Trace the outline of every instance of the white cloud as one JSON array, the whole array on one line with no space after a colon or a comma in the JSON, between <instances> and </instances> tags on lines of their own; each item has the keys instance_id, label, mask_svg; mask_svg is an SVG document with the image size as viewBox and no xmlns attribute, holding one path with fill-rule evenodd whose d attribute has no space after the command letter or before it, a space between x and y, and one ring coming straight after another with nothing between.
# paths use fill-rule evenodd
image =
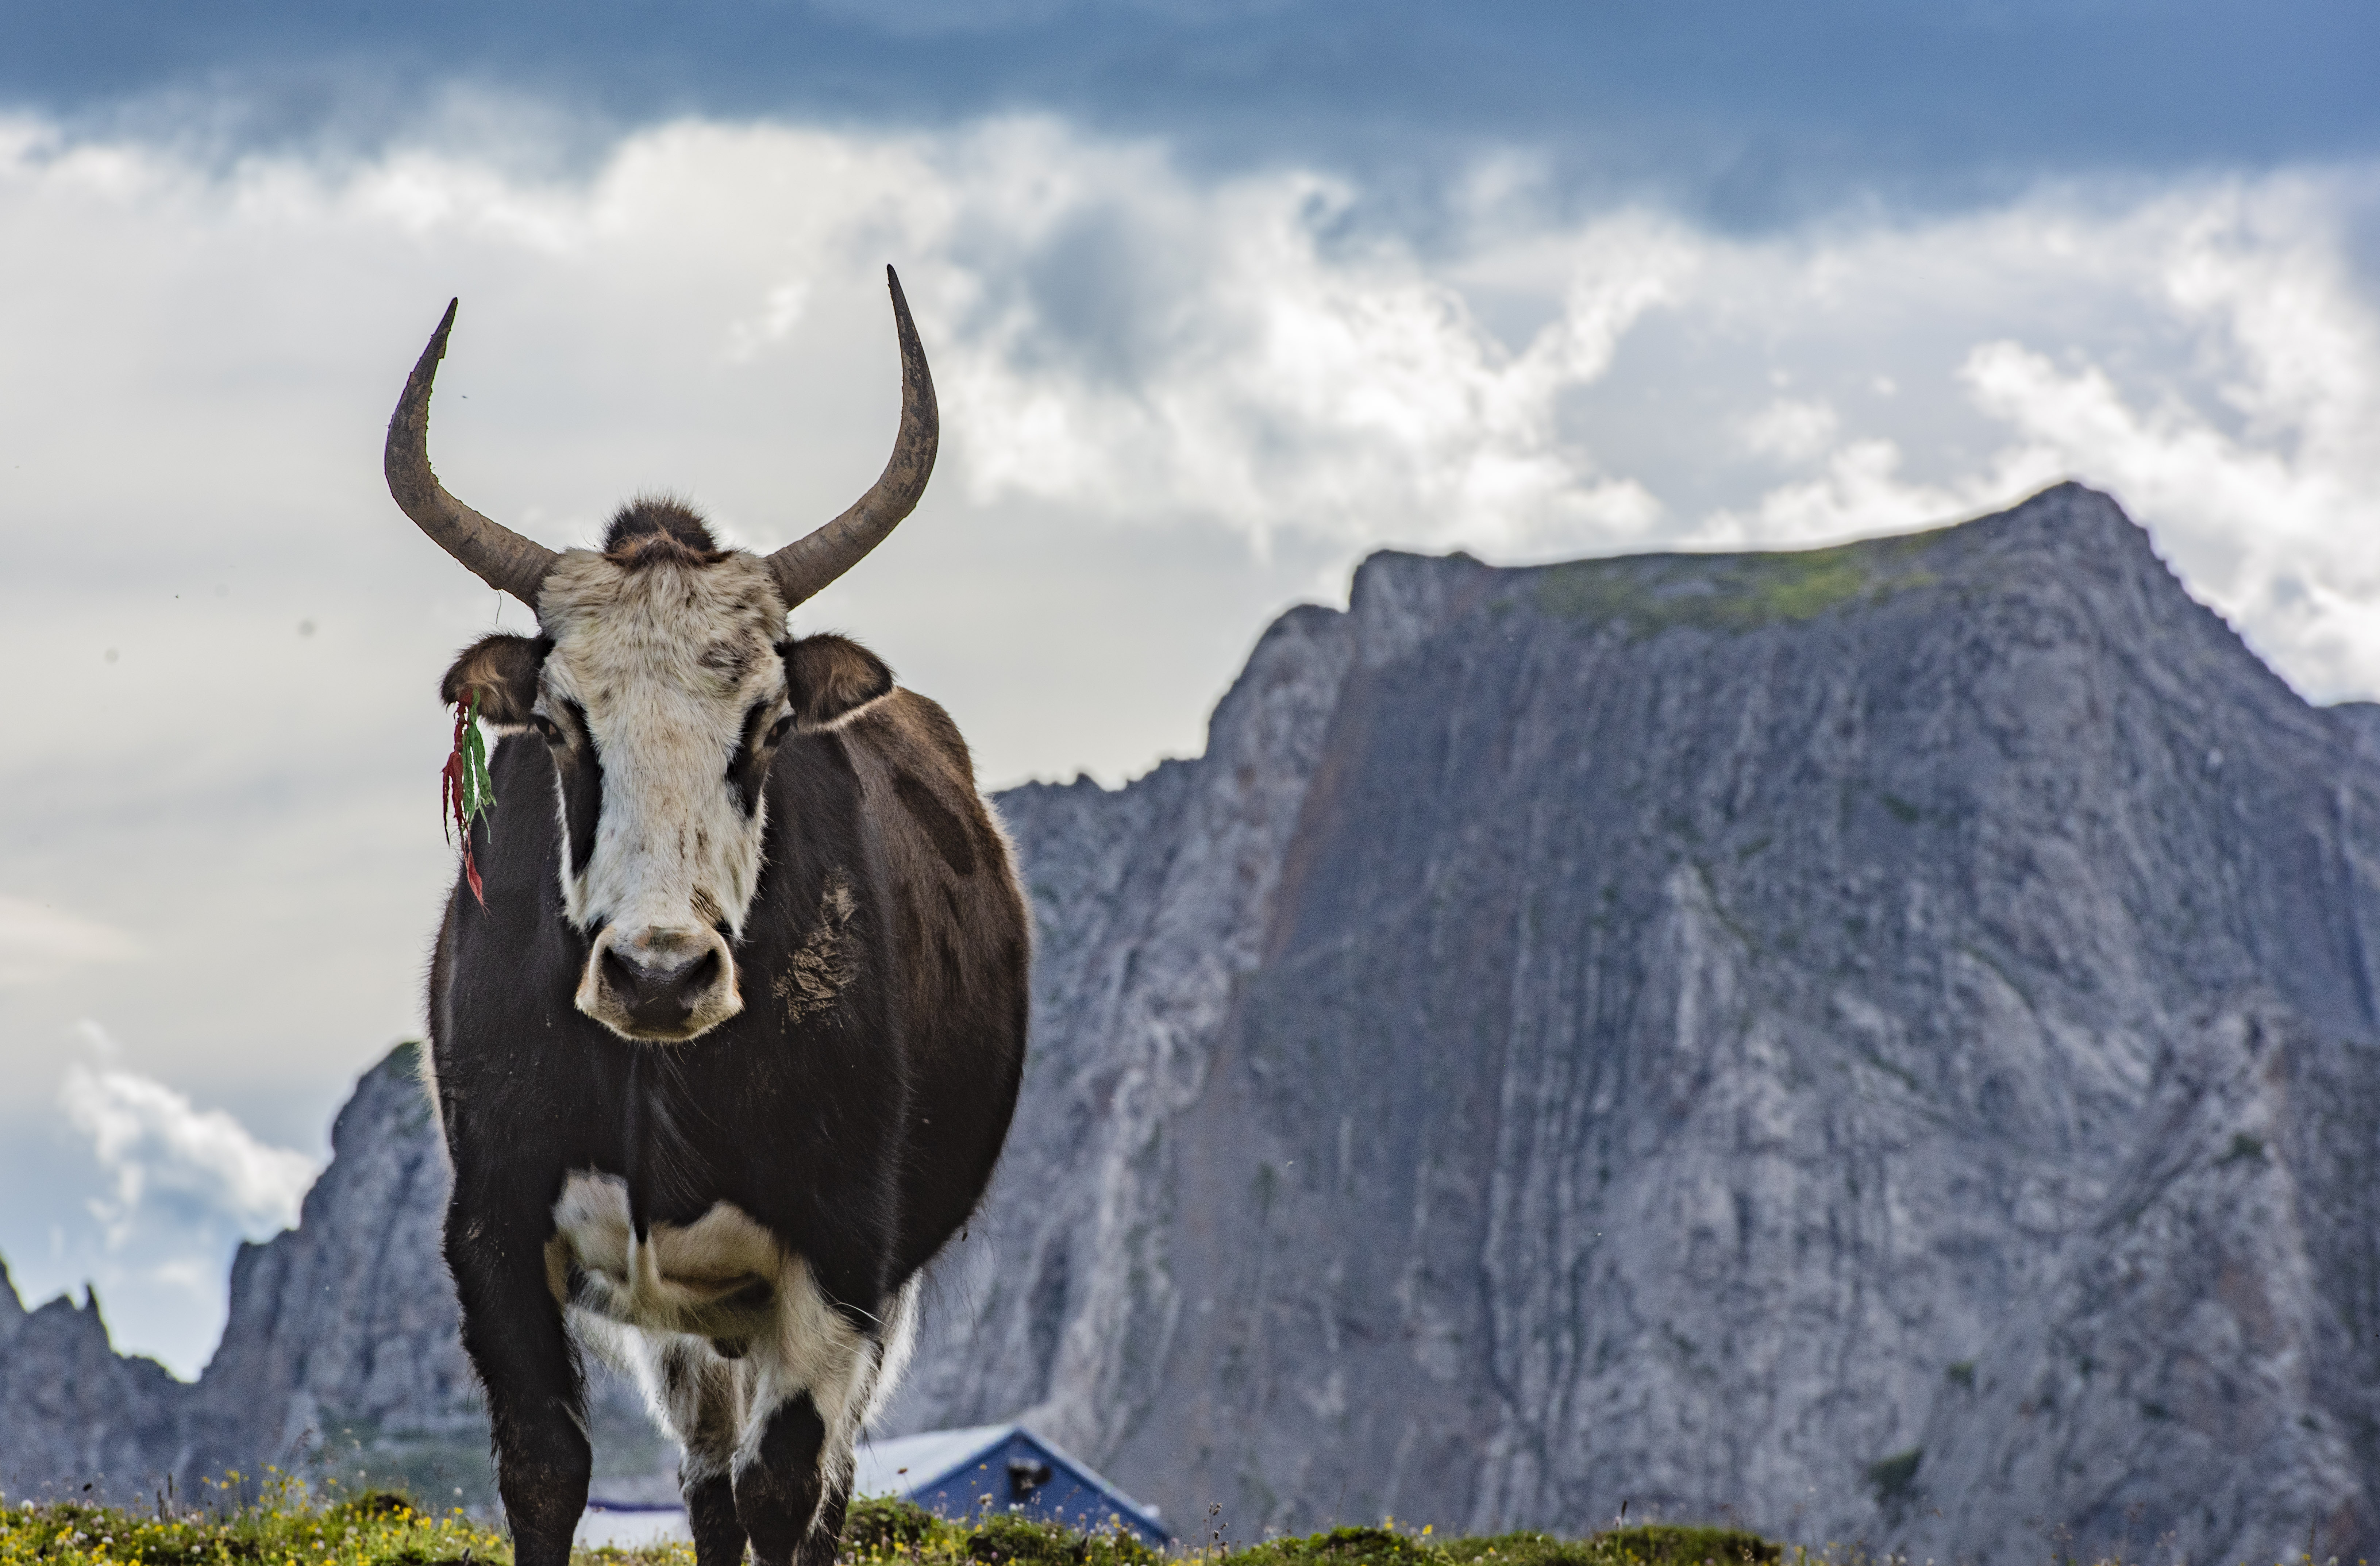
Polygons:
<instances>
[{"instance_id":1,"label":"white cloud","mask_svg":"<svg viewBox=\"0 0 2380 1566\"><path fill-rule=\"evenodd\" d=\"M1791 462L1803 462L1825 453L1833 445L1840 423L1835 408L1825 400L1779 397L1742 422L1742 441L1748 451Z\"/></svg>"},{"instance_id":2,"label":"white cloud","mask_svg":"<svg viewBox=\"0 0 2380 1566\"><path fill-rule=\"evenodd\" d=\"M320 1169L318 1161L297 1151L265 1145L225 1110L199 1110L185 1094L115 1062L117 1050L95 1023L80 1025L100 1062L69 1064L58 1099L70 1124L88 1137L111 1185L110 1195L92 1206L118 1248L146 1219L168 1211L186 1233L191 1218L218 1217L249 1237L260 1239L296 1223L301 1201Z\"/></svg>"},{"instance_id":3,"label":"white cloud","mask_svg":"<svg viewBox=\"0 0 2380 1566\"><path fill-rule=\"evenodd\" d=\"M1189 527L1260 552L1293 544L1332 568L1383 542L1533 558L1667 542L1788 544L1938 520L2070 472L2124 492L2189 574L2310 689L2380 688L2380 662L2363 631L2380 551L2323 541L2369 507L2375 345L2368 297L2339 240L2341 214L2374 198L2356 174L2191 183L2144 194L2068 188L1931 223L1867 222L1746 241L1637 209L1555 212L1520 155L1483 161L1430 235L1401 231L1344 179L1296 167L1205 180L1148 143L1105 141L1042 119L903 137L686 121L628 139L589 178L533 178L446 145L337 167L258 157L219 176L144 145L70 146L33 121L0 135L0 204L15 231L53 237L5 268L20 301L94 298L93 264L125 294L87 323L106 339L44 384L34 423L98 404L132 376L215 375L231 393L150 431L198 461L276 428L293 491L372 497L368 440L389 379L452 284L469 295L440 417L442 458L474 469L473 491L554 537L584 536L608 498L695 477L732 532L761 543L870 475L882 431L847 386L890 381L875 261L898 258L935 355L949 441L940 501L993 519L1055 507L1072 528ZM1096 734L1049 734L1026 771L1119 770ZM852 470L788 486L778 449L792 430ZM105 475L93 504L115 512L184 464ZM19 480L37 503L93 480L89 465ZM25 303L12 325L55 341ZM193 315L192 297L237 303Z\"/></svg>"},{"instance_id":4,"label":"white cloud","mask_svg":"<svg viewBox=\"0 0 2380 1566\"><path fill-rule=\"evenodd\" d=\"M42 903L0 894L0 987L28 985L63 977L88 965L119 962L137 955L139 946L130 937L115 929Z\"/></svg>"},{"instance_id":5,"label":"white cloud","mask_svg":"<svg viewBox=\"0 0 2380 1566\"><path fill-rule=\"evenodd\" d=\"M119 1350L152 1354L185 1377L197 1374L212 1351L225 1315L227 1265L241 1240L261 1240L297 1222L303 1196L321 1169L321 1159L269 1142L224 1108L200 1108L188 1095L126 1063L123 1050L99 1025L85 1018L75 1026L85 1050L66 1064L53 1100L59 1113L52 1126L14 1128L19 1152L6 1217L18 1232L7 1259L29 1299L90 1283L104 1301L108 1324ZM64 1154L80 1141L90 1158L26 1158L23 1145L44 1140ZM46 1230L45 1248L25 1243Z\"/></svg>"},{"instance_id":6,"label":"white cloud","mask_svg":"<svg viewBox=\"0 0 2380 1566\"><path fill-rule=\"evenodd\" d=\"M1945 484L1914 483L1902 479L1903 452L1895 441L1868 436L1830 447L1803 447L1804 461L1824 455L1818 476L1785 483L1760 495L1755 512L1746 518L1721 513L1703 531L1703 540L1789 547L1875 533L1907 530L1914 519L1932 521L1985 509L1997 499L2012 498L2055 480L2057 470L2012 471L2004 467L1985 478L1969 477Z\"/></svg>"},{"instance_id":7,"label":"white cloud","mask_svg":"<svg viewBox=\"0 0 2380 1566\"><path fill-rule=\"evenodd\" d=\"M1123 385L1097 359L1051 362L1034 346L1050 332L1050 312L1013 303L962 362L978 423L968 443L978 497L1022 493L1114 514L1191 512L1264 544L1281 531L1309 532L1357 548L1382 541L1525 551L1577 533L1630 535L1649 524L1659 509L1641 484L1601 473L1584 446L1563 438L1556 419L1561 393L1601 378L1630 325L1672 295L1692 261L1692 247L1668 225L1626 213L1572 236L1554 319L1514 353L1482 326L1460 287L1392 239L1334 245L1330 235L1351 215L1352 192L1315 175L1266 175L1199 192L1160 166L1136 184L1076 191L1076 215L1140 230L1116 257L1169 256L1174 285L1099 322L1113 338L1148 337L1155 350Z\"/></svg>"},{"instance_id":8,"label":"white cloud","mask_svg":"<svg viewBox=\"0 0 2380 1566\"><path fill-rule=\"evenodd\" d=\"M2345 265L2341 245L2312 191L2287 182L2268 190L2231 189L2204 202L2171 210L2151 261L2179 318L2192 326L2204 368L2202 386L2131 395L2093 354L2074 353L2063 369L2051 354L2010 339L1978 344L1960 370L1978 405L2022 437L2032 467L2083 469L2156 523L2162 544L2202 597L2228 614L2301 688L2317 699L2374 695L2380 660L2380 314Z\"/></svg>"},{"instance_id":9,"label":"white cloud","mask_svg":"<svg viewBox=\"0 0 2380 1566\"><path fill-rule=\"evenodd\" d=\"M748 362L764 349L785 339L807 313L810 292L809 281L798 278L780 284L767 291L762 310L753 318L734 322L729 328L730 344L726 353L730 362Z\"/></svg>"}]
</instances>

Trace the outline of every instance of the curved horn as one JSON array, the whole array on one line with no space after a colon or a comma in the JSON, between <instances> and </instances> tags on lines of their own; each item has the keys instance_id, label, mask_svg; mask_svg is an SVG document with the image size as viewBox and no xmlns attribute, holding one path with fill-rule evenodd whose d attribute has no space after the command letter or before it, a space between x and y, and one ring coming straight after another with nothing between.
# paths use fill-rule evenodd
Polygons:
<instances>
[{"instance_id":1,"label":"curved horn","mask_svg":"<svg viewBox=\"0 0 2380 1566\"><path fill-rule=\"evenodd\" d=\"M925 489L935 462L939 434L937 405L929 370L896 273L886 267L903 363L903 404L901 422L892 455L878 480L856 503L828 523L768 557L789 610L814 595L863 558L911 512Z\"/></svg>"},{"instance_id":2,"label":"curved horn","mask_svg":"<svg viewBox=\"0 0 2380 1566\"><path fill-rule=\"evenodd\" d=\"M459 300L451 300L437 330L414 368L389 424L384 453L384 473L390 492L406 515L450 555L494 589L508 592L535 611L541 583L560 557L458 501L444 489L431 467L427 449L428 409L439 360L443 359Z\"/></svg>"}]
</instances>

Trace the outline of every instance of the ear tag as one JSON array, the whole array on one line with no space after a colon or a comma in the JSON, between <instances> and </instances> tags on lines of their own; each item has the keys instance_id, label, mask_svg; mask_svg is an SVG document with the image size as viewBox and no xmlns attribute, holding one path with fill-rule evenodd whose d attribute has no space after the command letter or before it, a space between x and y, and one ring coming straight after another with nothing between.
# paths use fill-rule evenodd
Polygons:
<instances>
[{"instance_id":1,"label":"ear tag","mask_svg":"<svg viewBox=\"0 0 2380 1566\"><path fill-rule=\"evenodd\" d=\"M488 830L492 834L492 810L495 801L487 764L486 745L477 721L479 699L476 686L468 689L467 702L457 704L453 747L442 771L442 823L451 844L459 832L465 877L475 897L485 906L481 880L476 867L470 834L471 823L482 815L492 816Z\"/></svg>"}]
</instances>

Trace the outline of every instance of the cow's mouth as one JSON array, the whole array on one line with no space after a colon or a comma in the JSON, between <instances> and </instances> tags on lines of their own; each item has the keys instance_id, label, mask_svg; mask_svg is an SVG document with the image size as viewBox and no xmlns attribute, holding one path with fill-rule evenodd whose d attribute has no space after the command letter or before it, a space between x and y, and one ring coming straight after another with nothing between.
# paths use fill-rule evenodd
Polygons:
<instances>
[{"instance_id":1,"label":"cow's mouth","mask_svg":"<svg viewBox=\"0 0 2380 1566\"><path fill-rule=\"evenodd\" d=\"M649 927L629 932L613 924L599 933L587 962L576 998L577 1009L627 1039L649 1042L684 1042L698 1037L743 1010L732 950L719 932L698 927Z\"/></svg>"}]
</instances>

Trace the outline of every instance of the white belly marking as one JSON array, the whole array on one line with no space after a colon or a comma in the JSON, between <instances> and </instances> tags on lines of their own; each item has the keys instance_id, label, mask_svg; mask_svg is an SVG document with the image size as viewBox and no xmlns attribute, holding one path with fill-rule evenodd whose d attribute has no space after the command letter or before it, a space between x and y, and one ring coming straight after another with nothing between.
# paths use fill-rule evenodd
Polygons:
<instances>
[{"instance_id":1,"label":"white belly marking","mask_svg":"<svg viewBox=\"0 0 2380 1566\"><path fill-rule=\"evenodd\" d=\"M640 1329L722 1339L747 1338L769 1322L788 1257L769 1232L731 1203L717 1202L691 1225L653 1224L640 1242L631 1227L626 1184L618 1176L582 1171L570 1174L552 1211L556 1232L547 1248L548 1277L558 1300Z\"/></svg>"}]
</instances>

